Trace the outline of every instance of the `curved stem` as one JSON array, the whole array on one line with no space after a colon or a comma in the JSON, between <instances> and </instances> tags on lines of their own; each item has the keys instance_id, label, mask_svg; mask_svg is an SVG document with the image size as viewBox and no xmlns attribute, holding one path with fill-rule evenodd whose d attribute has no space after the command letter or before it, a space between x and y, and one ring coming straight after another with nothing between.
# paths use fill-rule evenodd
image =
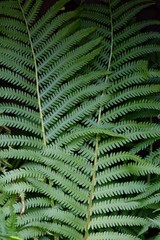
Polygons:
<instances>
[{"instance_id":1,"label":"curved stem","mask_svg":"<svg viewBox=\"0 0 160 240\"><path fill-rule=\"evenodd\" d=\"M38 70L36 58L35 52L33 46L31 37L28 24L25 15L23 8L22 8L20 0L18 0L19 5L25 22L27 31L30 44L33 58L34 65L35 71L36 88L37 95L38 101L39 112L40 116L41 127L42 133L43 143L46 147L46 137L44 125L42 109L40 95L39 85L38 76Z\"/></svg>"},{"instance_id":2,"label":"curved stem","mask_svg":"<svg viewBox=\"0 0 160 240\"><path fill-rule=\"evenodd\" d=\"M93 201L94 191L96 176L97 165L98 157L99 145L100 137L98 133L96 136L96 141L94 154L93 171L91 185L90 195L89 202L87 217L87 221L86 226L84 240L88 240L89 232L89 227L91 215L91 210ZM111 64L113 52L113 24L112 13L111 4L110 0L109 1L110 18L111 20L111 43L109 59L108 64L107 70L109 71L111 67ZM101 107L99 108L98 119L97 124L99 125L101 121L102 112L102 108ZM105 81L106 83L108 80L108 76L107 74ZM104 92L101 94L104 95Z\"/></svg>"}]
</instances>

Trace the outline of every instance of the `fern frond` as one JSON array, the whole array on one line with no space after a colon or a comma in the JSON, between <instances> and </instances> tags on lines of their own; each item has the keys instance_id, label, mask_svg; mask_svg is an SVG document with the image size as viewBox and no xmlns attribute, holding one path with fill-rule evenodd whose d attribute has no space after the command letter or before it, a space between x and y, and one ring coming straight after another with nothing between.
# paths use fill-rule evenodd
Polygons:
<instances>
[{"instance_id":1,"label":"fern frond","mask_svg":"<svg viewBox=\"0 0 160 240\"><path fill-rule=\"evenodd\" d=\"M87 239L92 240L92 239L97 240L102 240L100 239L107 240L129 240L127 239L134 240L140 240L140 238L136 237L132 236L134 235L125 234L117 232L111 232L113 231L107 232L103 231L105 232L100 233L90 234L89 238Z\"/></svg>"},{"instance_id":2,"label":"fern frond","mask_svg":"<svg viewBox=\"0 0 160 240\"><path fill-rule=\"evenodd\" d=\"M129 103L129 104L127 103L123 105L117 107L116 106L114 110L109 110L111 111L106 112L103 120L107 121L111 121L114 120L119 117L125 115L129 112L142 109L154 109L159 110L159 103L155 101L140 100L138 101L134 101Z\"/></svg>"},{"instance_id":3,"label":"fern frond","mask_svg":"<svg viewBox=\"0 0 160 240\"><path fill-rule=\"evenodd\" d=\"M60 222L65 222L69 225L78 230L82 231L84 228L84 224L82 220L77 217L76 217L71 213L65 212L58 209L48 208L44 208L46 209L40 209L32 211L31 211L23 216L23 220L19 217L17 221L17 225L19 226L26 225L32 222L33 222L34 225L34 222L40 221L38 220L42 221L46 219L49 220L54 219L52 220L57 220Z\"/></svg>"},{"instance_id":4,"label":"fern frond","mask_svg":"<svg viewBox=\"0 0 160 240\"><path fill-rule=\"evenodd\" d=\"M92 220L90 226L91 229L99 228L103 228L117 226L143 226L149 222L143 218L122 215L120 216L112 216L98 217Z\"/></svg>"},{"instance_id":5,"label":"fern frond","mask_svg":"<svg viewBox=\"0 0 160 240\"><path fill-rule=\"evenodd\" d=\"M0 146L3 147L8 147L19 146L34 147L38 149L42 149L43 148L43 144L41 140L37 138L24 136L12 135L14 136L8 135L0 135Z\"/></svg>"},{"instance_id":6,"label":"fern frond","mask_svg":"<svg viewBox=\"0 0 160 240\"><path fill-rule=\"evenodd\" d=\"M41 183L38 181L34 179L28 179L29 182L34 186L33 189L36 188L40 193L44 193L45 195L50 197L50 199L54 199L58 202L64 207L66 207L70 210L75 214L78 216L85 216L86 208L85 206L76 201L72 198L66 194L64 194L61 190L53 189L52 187L45 183L41 182Z\"/></svg>"},{"instance_id":7,"label":"fern frond","mask_svg":"<svg viewBox=\"0 0 160 240\"><path fill-rule=\"evenodd\" d=\"M7 116L3 117L1 115L0 120L0 124L1 126L5 125L3 126L14 127L18 127L16 128L20 129L33 133L38 136L41 136L41 129L39 128L39 124L37 125L32 123L32 122L19 118L15 117L11 117Z\"/></svg>"},{"instance_id":8,"label":"fern frond","mask_svg":"<svg viewBox=\"0 0 160 240\"><path fill-rule=\"evenodd\" d=\"M49 9L46 13L47 14L44 14L40 20L32 26L32 31L31 29L32 36L38 38L40 33L42 34L40 35L43 35L45 31L45 27L48 25L46 24L50 24L50 21L58 14L61 9L69 0L61 0L58 2Z\"/></svg>"},{"instance_id":9,"label":"fern frond","mask_svg":"<svg viewBox=\"0 0 160 240\"><path fill-rule=\"evenodd\" d=\"M64 145L62 144L68 145L71 141L75 141L78 137L79 140L79 138L83 138L84 139L85 137L85 141L90 138L91 135L95 135L98 134L104 136L102 135L106 135L110 136L123 138L125 136L123 136L119 134L117 134L108 129L102 128L89 128L88 126L87 130L82 128L76 130L72 133L67 134L63 136L64 137L59 140L58 138L58 145Z\"/></svg>"},{"instance_id":10,"label":"fern frond","mask_svg":"<svg viewBox=\"0 0 160 240\"><path fill-rule=\"evenodd\" d=\"M138 176L142 176L148 174L159 174L160 169L157 168L157 166L153 166L152 164L143 163L145 164L130 164L119 166L114 167L110 169L104 170L104 171L97 174L97 183L102 184L110 182L114 180L115 180L127 177L133 175L131 174ZM150 170L149 168L150 166Z\"/></svg>"},{"instance_id":11,"label":"fern frond","mask_svg":"<svg viewBox=\"0 0 160 240\"><path fill-rule=\"evenodd\" d=\"M27 225L27 228L20 231L18 234L26 239L27 239L35 237L44 236L42 235L55 236L52 234L52 230L53 231L57 233L60 234L65 238L67 238L73 240L79 239L83 239L83 235L79 233L79 232L72 228L62 224L51 223L47 223L42 221L43 222L33 222L32 225Z\"/></svg>"},{"instance_id":12,"label":"fern frond","mask_svg":"<svg viewBox=\"0 0 160 240\"><path fill-rule=\"evenodd\" d=\"M24 117L23 116L27 119L28 117L28 120L31 120L36 123L39 124L39 118L38 113L34 112L33 110L26 107L18 106L15 104L1 104L0 107L0 113L15 114L20 117Z\"/></svg>"},{"instance_id":13,"label":"fern frond","mask_svg":"<svg viewBox=\"0 0 160 240\"><path fill-rule=\"evenodd\" d=\"M71 34L75 32L74 31L78 30L79 22L80 21L76 20L73 22L72 22L67 26L66 27L65 22L70 20L76 16L77 15L77 11L73 11L71 12L66 12L63 14L59 15L55 18L53 19L52 24L48 24L48 26L46 30L46 34L41 34L38 36L40 37L35 39L33 44L34 48L38 50L37 54L37 58L41 57L40 56L40 55L47 54L47 50L49 53L49 50L53 50L53 47L60 43L60 46L62 42L66 43L66 39L65 41L64 37L70 37ZM63 28L56 33L58 34L54 34L60 26L63 26ZM69 40L68 45L70 42ZM64 47L62 46L61 46L62 48ZM64 23L64 27L63 25ZM50 35L50 39L49 37Z\"/></svg>"},{"instance_id":14,"label":"fern frond","mask_svg":"<svg viewBox=\"0 0 160 240\"><path fill-rule=\"evenodd\" d=\"M92 213L96 215L96 214L98 215L102 214L106 214L110 212L114 213L120 210L131 210L131 211L138 208L140 205L140 203L135 201L132 202L131 199L119 198L115 199L117 200L111 199L113 200L100 201L102 202L93 204L92 209Z\"/></svg>"},{"instance_id":15,"label":"fern frond","mask_svg":"<svg viewBox=\"0 0 160 240\"><path fill-rule=\"evenodd\" d=\"M47 113L53 108L57 105L61 105L63 103L64 99L68 99L68 95L72 94L70 93L75 93L79 90L86 88L93 80L97 80L104 77L107 73L106 71L98 71L96 72L91 72L87 74L77 77L69 82L65 83L59 87L60 88L56 90L54 95L49 98L45 101L44 102L43 108L46 113ZM106 87L107 89L107 85L106 83Z\"/></svg>"},{"instance_id":16,"label":"fern frond","mask_svg":"<svg viewBox=\"0 0 160 240\"><path fill-rule=\"evenodd\" d=\"M147 187L147 184L143 183L145 182L126 182L122 183L108 184L104 186L100 187L96 187L95 190L94 196L96 199L100 199L105 197L106 199L107 197L120 196L126 194L126 195L131 194L133 194L145 191Z\"/></svg>"},{"instance_id":17,"label":"fern frond","mask_svg":"<svg viewBox=\"0 0 160 240\"><path fill-rule=\"evenodd\" d=\"M160 48L158 44L160 37L160 33L148 32L143 31L146 27L159 24L158 21L134 22L133 18L145 7L150 7L154 3L149 0L137 0L123 4L119 0L105 1L101 4L81 6L79 10L67 12L62 9L69 0L59 0L41 17L39 13L44 1L15 1L9 0L0 2L0 7L2 11L1 32L1 63L2 67L0 71L2 82L0 90L0 156L2 167L6 163L4 170L0 177L0 202L3 225L0 229L0 236L4 238L31 239L47 240L51 239L82 240L96 239L117 240L136 240L145 239L146 233L150 227L158 227L155 223L159 220L157 213L160 198L159 191L160 185L158 179L160 173L158 144L160 132L159 126L151 116L157 115L159 110L160 72L149 64L147 58L150 53L159 52ZM153 225L148 217L153 213Z\"/></svg>"},{"instance_id":18,"label":"fern frond","mask_svg":"<svg viewBox=\"0 0 160 240\"><path fill-rule=\"evenodd\" d=\"M116 19L114 27L115 31L116 31L122 28L127 23L137 14L143 9L146 7L148 7L154 4L150 1L148 1L148 2L143 0L140 2L144 4L140 5L137 4L141 1L134 1L134 5L135 3L138 5L134 7L136 8L131 8L132 9L131 12L127 10L130 10L126 8L130 7L129 8L131 7L132 4L127 4L125 5L126 7L123 6L123 8L121 7L114 12L116 13L113 13L113 20L114 18ZM122 15L118 16L118 14L122 14L120 12L123 11ZM116 15L117 13L117 17ZM120 11L119 10L120 8Z\"/></svg>"},{"instance_id":19,"label":"fern frond","mask_svg":"<svg viewBox=\"0 0 160 240\"><path fill-rule=\"evenodd\" d=\"M24 8L24 12L26 16L28 16L27 18L28 26L32 26L32 23L33 25L35 21L39 11L42 5L43 1L41 0L36 3L33 2L31 8L30 5L32 3L28 3L29 6L27 8L27 3L26 6ZM29 11L26 10L30 9L29 10Z\"/></svg>"},{"instance_id":20,"label":"fern frond","mask_svg":"<svg viewBox=\"0 0 160 240\"><path fill-rule=\"evenodd\" d=\"M131 98L133 99L139 97L147 95L158 92L160 92L160 85L156 84L158 85L145 85L137 87L136 86L133 90L133 87L131 88L126 89L123 91L118 92L116 97L113 96L113 98L108 104L108 106L117 105L115 104L120 104L120 103L125 101Z\"/></svg>"},{"instance_id":21,"label":"fern frond","mask_svg":"<svg viewBox=\"0 0 160 240\"><path fill-rule=\"evenodd\" d=\"M120 56L119 60L117 60L113 61L112 67L115 69L116 68L120 66L120 65L125 63L133 59L140 57L142 55L148 54L154 52L160 51L159 45L153 44L155 45L151 44L153 45L149 44L151 45L146 45L132 48L131 50L127 51L126 52L126 53Z\"/></svg>"},{"instance_id":22,"label":"fern frond","mask_svg":"<svg viewBox=\"0 0 160 240\"><path fill-rule=\"evenodd\" d=\"M19 194L21 192L37 192L36 188L32 186L33 185L28 183L22 182L18 182L20 183L14 183L8 184L2 188L3 191L11 195L12 194Z\"/></svg>"},{"instance_id":23,"label":"fern frond","mask_svg":"<svg viewBox=\"0 0 160 240\"><path fill-rule=\"evenodd\" d=\"M133 10L134 8L138 11L139 10L140 12L140 6L137 7L137 5L140 5L145 3L146 5L151 4L151 1L147 0L149 1L140 0L140 1L135 0L137 1L135 1L131 3L125 3L123 6L123 8L120 6L117 7L113 13L113 17L116 19L117 19L122 15L126 13L130 10ZM119 4L120 2L120 1L118 2L118 0L116 4L116 2L115 0L112 4L111 2L111 7L114 6L115 8L115 3L117 6L117 3ZM128 18L126 18L127 23L128 22ZM135 12L134 15L136 15Z\"/></svg>"},{"instance_id":24,"label":"fern frond","mask_svg":"<svg viewBox=\"0 0 160 240\"><path fill-rule=\"evenodd\" d=\"M81 106L74 110L66 116L65 116L58 121L55 125L48 130L49 131L48 136L48 141L50 141L59 136L57 135L59 135L68 128L75 124L77 122L81 120L85 117L91 114L97 109L97 107L107 102L110 97L109 96L105 97L107 96L101 97L102 96L98 97L94 100L87 101L81 105ZM53 119L50 120L53 121Z\"/></svg>"},{"instance_id":25,"label":"fern frond","mask_svg":"<svg viewBox=\"0 0 160 240\"><path fill-rule=\"evenodd\" d=\"M19 76L19 74L17 74L7 69L8 70L6 70L2 68L1 70L0 68L0 73L2 76L3 81L6 81L6 83L15 85L17 87L23 87L21 88L28 90L26 91L34 95L35 93L34 85L30 82L25 80L27 79L23 78L25 77ZM6 90L7 92L7 89Z\"/></svg>"}]
</instances>

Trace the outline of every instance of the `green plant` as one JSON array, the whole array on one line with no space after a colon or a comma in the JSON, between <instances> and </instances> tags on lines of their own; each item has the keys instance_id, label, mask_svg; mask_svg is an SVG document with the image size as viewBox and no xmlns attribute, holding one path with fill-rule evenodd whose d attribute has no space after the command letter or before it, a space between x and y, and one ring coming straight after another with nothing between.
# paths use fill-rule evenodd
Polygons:
<instances>
[{"instance_id":1,"label":"green plant","mask_svg":"<svg viewBox=\"0 0 160 240\"><path fill-rule=\"evenodd\" d=\"M159 41L160 33L139 33L146 25L159 24L156 20L134 24L131 19L143 8L151 5L153 1L133 1L121 6L120 0L107 1L100 5L82 6L78 11L64 12L63 7L67 0L60 0L43 16L38 20L38 13L43 1L9 1L0 2L2 12L1 29L1 58L2 67L0 71L2 78L2 86L0 90L0 124L2 128L9 129L9 132L2 132L0 139L0 157L4 163L11 163L13 170L5 169L0 179L1 193L0 203L2 219L0 231L1 238L45 240L49 239L100 240L139 240L145 239L147 230L152 224L149 218L152 214L153 221L158 218L157 208L159 208L159 185L158 177L160 173L158 144L160 133L160 126L153 121L160 108L159 98L160 86L159 82L160 72L156 69L149 69L145 55L160 50L159 44L150 44L149 39L155 39Z\"/></svg>"}]
</instances>

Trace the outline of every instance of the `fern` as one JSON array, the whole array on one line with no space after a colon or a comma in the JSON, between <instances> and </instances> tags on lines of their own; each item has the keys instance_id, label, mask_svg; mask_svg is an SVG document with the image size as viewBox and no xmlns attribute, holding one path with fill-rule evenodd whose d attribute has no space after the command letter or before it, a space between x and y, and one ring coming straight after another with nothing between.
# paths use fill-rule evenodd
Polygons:
<instances>
[{"instance_id":1,"label":"fern","mask_svg":"<svg viewBox=\"0 0 160 240\"><path fill-rule=\"evenodd\" d=\"M0 235L2 239L36 239L40 240L59 239L87 240L92 239L121 240L144 240L149 227L157 228L159 201L159 186L158 176L160 175L158 142L159 140L160 126L152 120L158 115L160 107L158 95L160 91L159 71L148 64L146 55L160 50L159 45L155 43L160 39L159 33L146 33L142 31L145 27L160 23L153 21L135 23L131 20L144 8L154 4L149 0L134 1L121 5L120 0L106 1L102 4L90 5L82 5L79 10L68 12L64 11L64 7L68 0L57 1L41 18L39 14L43 1L31 1L9 0L0 2L1 13L1 61L2 67L0 71L2 82L0 92L0 123L1 127L0 145L1 149L0 156L4 167L0 179L0 201L2 220L0 228ZM149 219L152 213L153 219Z\"/></svg>"}]
</instances>

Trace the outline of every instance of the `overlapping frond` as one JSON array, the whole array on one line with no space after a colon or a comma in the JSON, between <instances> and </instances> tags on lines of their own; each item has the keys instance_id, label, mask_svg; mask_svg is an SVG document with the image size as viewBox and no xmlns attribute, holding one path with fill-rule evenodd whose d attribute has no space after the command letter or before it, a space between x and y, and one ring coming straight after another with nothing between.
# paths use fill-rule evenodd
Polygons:
<instances>
[{"instance_id":1,"label":"overlapping frond","mask_svg":"<svg viewBox=\"0 0 160 240\"><path fill-rule=\"evenodd\" d=\"M0 3L2 13L1 30L1 58L0 119L0 158L5 166L0 177L0 203L3 226L0 226L0 237L7 239L31 239L48 240L52 239L85 240L143 240L149 227L156 227L159 220L157 210L160 198L159 191L160 185L158 179L160 173L158 144L160 133L160 126L152 119L158 115L160 108L159 96L160 88L160 72L148 63L146 55L160 50L159 44L160 34L153 32L144 32L145 27L160 23L153 20L135 23L133 19L143 8L153 5L151 0L132 1L122 5L120 0L106 1L100 4L90 5L82 5L78 11L65 12L64 7L68 0L57 1L41 18L39 14L43 1L33 1L7 0ZM153 219L149 219L150 214L153 214Z\"/></svg>"}]
</instances>

